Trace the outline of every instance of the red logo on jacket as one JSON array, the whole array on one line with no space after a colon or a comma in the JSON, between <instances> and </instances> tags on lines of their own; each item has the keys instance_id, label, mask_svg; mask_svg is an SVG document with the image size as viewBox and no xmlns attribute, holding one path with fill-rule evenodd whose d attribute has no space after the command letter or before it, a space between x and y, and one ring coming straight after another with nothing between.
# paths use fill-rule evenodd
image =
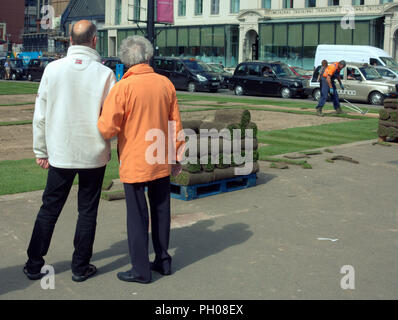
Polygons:
<instances>
[{"instance_id":1,"label":"red logo on jacket","mask_svg":"<svg viewBox=\"0 0 398 320\"><path fill-rule=\"evenodd\" d=\"M80 59L76 59L75 64L80 64L81 65L82 64L82 60Z\"/></svg>"}]
</instances>

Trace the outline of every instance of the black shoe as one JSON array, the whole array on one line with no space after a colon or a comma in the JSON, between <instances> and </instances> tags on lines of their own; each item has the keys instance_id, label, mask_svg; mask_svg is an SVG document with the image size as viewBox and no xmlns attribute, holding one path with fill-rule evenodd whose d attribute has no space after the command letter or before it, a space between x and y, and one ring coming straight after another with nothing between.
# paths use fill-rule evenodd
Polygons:
<instances>
[{"instance_id":1,"label":"black shoe","mask_svg":"<svg viewBox=\"0 0 398 320\"><path fill-rule=\"evenodd\" d=\"M167 276L172 274L171 270L170 269L166 270L165 270L162 268L156 265L152 262L150 264L151 270L152 270L161 274L162 275Z\"/></svg>"},{"instance_id":2,"label":"black shoe","mask_svg":"<svg viewBox=\"0 0 398 320\"><path fill-rule=\"evenodd\" d=\"M23 273L26 275L29 280L39 280L45 275L41 273L40 272L38 273L29 273L27 268L26 265L23 269Z\"/></svg>"},{"instance_id":3,"label":"black shoe","mask_svg":"<svg viewBox=\"0 0 398 320\"><path fill-rule=\"evenodd\" d=\"M139 277L136 277L131 274L131 271L126 271L128 272L119 272L117 275L118 279L122 281L131 282L135 282L142 283L146 284L151 282L151 280L145 280Z\"/></svg>"},{"instance_id":4,"label":"black shoe","mask_svg":"<svg viewBox=\"0 0 398 320\"><path fill-rule=\"evenodd\" d=\"M316 112L317 115L321 117L325 116L324 115L322 112L322 108L316 108L317 111Z\"/></svg>"},{"instance_id":5,"label":"black shoe","mask_svg":"<svg viewBox=\"0 0 398 320\"><path fill-rule=\"evenodd\" d=\"M72 280L76 282L82 282L86 280L91 277L97 273L97 269L94 265L90 264L89 265L86 271L83 275L77 275L73 274L72 276Z\"/></svg>"},{"instance_id":6,"label":"black shoe","mask_svg":"<svg viewBox=\"0 0 398 320\"><path fill-rule=\"evenodd\" d=\"M336 114L345 114L345 113L341 108L337 108L336 110Z\"/></svg>"}]
</instances>

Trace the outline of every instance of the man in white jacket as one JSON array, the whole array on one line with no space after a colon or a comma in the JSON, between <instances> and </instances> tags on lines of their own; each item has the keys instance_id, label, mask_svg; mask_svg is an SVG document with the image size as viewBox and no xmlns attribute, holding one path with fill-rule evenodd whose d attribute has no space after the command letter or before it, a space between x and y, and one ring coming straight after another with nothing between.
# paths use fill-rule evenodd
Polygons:
<instances>
[{"instance_id":1,"label":"man in white jacket","mask_svg":"<svg viewBox=\"0 0 398 320\"><path fill-rule=\"evenodd\" d=\"M95 266L89 263L91 259L95 234L97 214L102 184L106 166L111 157L110 142L103 139L97 128L97 122L105 99L116 80L112 70L101 64L99 55L95 49L97 40L95 25L88 21L78 21L73 27L71 35L71 45L65 58L50 63L45 69L37 95L33 123L33 146L37 164L44 169L49 169L46 188L43 194L42 204L36 220L28 250L28 260L23 271L29 279L33 280L42 278L41 269L44 264L44 257L47 253L56 222L66 201L76 175L79 175L78 208L79 213L74 240L74 251L72 259L72 280L82 282L97 272Z\"/></svg>"}]
</instances>

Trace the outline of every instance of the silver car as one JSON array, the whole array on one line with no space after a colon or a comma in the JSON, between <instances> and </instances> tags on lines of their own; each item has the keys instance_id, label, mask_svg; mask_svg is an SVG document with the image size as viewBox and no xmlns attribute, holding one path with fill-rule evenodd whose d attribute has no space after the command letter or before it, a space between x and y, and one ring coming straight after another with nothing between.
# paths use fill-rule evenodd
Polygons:
<instances>
[{"instance_id":1,"label":"silver car","mask_svg":"<svg viewBox=\"0 0 398 320\"><path fill-rule=\"evenodd\" d=\"M382 105L385 98L398 98L398 82L384 79L377 71L374 67L368 64L352 63L347 62L346 67L340 72L341 79L344 86L344 90L340 89L339 84L336 84L338 93L340 98L343 99L354 101L368 102L374 105ZM319 82L317 82L320 66L315 69L310 83L311 93L314 99L315 100L319 100L321 95L319 86Z\"/></svg>"}]
</instances>

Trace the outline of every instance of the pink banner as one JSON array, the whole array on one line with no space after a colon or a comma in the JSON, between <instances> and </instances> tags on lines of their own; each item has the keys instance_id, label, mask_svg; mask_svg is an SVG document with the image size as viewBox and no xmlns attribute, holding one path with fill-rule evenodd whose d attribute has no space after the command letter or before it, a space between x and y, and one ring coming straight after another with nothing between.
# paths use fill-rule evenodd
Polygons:
<instances>
[{"instance_id":1,"label":"pink banner","mask_svg":"<svg viewBox=\"0 0 398 320\"><path fill-rule=\"evenodd\" d=\"M169 23L173 24L174 22L174 11L173 0L157 0L157 22L164 23Z\"/></svg>"}]
</instances>

